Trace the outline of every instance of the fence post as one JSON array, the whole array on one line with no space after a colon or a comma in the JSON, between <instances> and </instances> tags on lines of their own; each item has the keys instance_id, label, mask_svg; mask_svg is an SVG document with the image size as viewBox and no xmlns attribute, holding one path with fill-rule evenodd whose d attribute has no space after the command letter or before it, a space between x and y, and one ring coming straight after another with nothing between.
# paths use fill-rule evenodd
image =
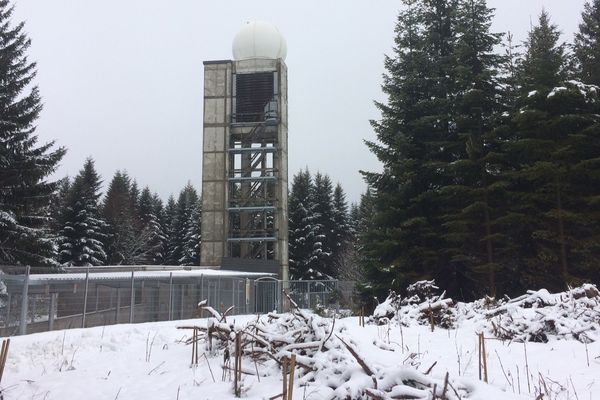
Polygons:
<instances>
[{"instance_id":1,"label":"fence post","mask_svg":"<svg viewBox=\"0 0 600 400\"><path fill-rule=\"evenodd\" d=\"M27 325L28 303L28 292L29 282L30 268L28 265L26 268L26 273L23 286L22 294L21 315L20 320L19 335L25 335L27 331Z\"/></svg>"},{"instance_id":2,"label":"fence post","mask_svg":"<svg viewBox=\"0 0 600 400\"><path fill-rule=\"evenodd\" d=\"M185 290L187 284L181 284L180 287L180 295L179 293L180 301L180 306L179 319L184 319L185 301L184 303L185 297L184 298Z\"/></svg>"},{"instance_id":3,"label":"fence post","mask_svg":"<svg viewBox=\"0 0 600 400\"><path fill-rule=\"evenodd\" d=\"M135 296L134 283L134 270L132 267L131 276L131 285L130 306L130 310L129 323L133 323L134 317Z\"/></svg>"},{"instance_id":4,"label":"fence post","mask_svg":"<svg viewBox=\"0 0 600 400\"><path fill-rule=\"evenodd\" d=\"M253 282L253 299L254 297L253 306L253 313L258 314L259 307L258 306L258 297L257 293L258 289L258 285L256 279L254 279Z\"/></svg>"},{"instance_id":5,"label":"fence post","mask_svg":"<svg viewBox=\"0 0 600 400\"><path fill-rule=\"evenodd\" d=\"M51 293L50 295L49 316L49 331L52 331L54 327L54 321L56 310L56 305L57 293Z\"/></svg>"},{"instance_id":6,"label":"fence post","mask_svg":"<svg viewBox=\"0 0 600 400\"><path fill-rule=\"evenodd\" d=\"M216 303L214 307L218 310L219 310L222 303L221 296L221 278L219 274L217 282L216 298L217 297Z\"/></svg>"},{"instance_id":7,"label":"fence post","mask_svg":"<svg viewBox=\"0 0 600 400\"><path fill-rule=\"evenodd\" d=\"M234 311L235 312L237 307L236 306L236 293L238 289L239 291L239 281L235 278L231 278L232 298L232 306L234 306L233 312Z\"/></svg>"},{"instance_id":8,"label":"fence post","mask_svg":"<svg viewBox=\"0 0 600 400\"><path fill-rule=\"evenodd\" d=\"M121 291L119 287L117 287L117 291L116 308L116 314L115 319L116 319L115 323L118 324L120 323L120 316L121 296Z\"/></svg>"},{"instance_id":9,"label":"fence post","mask_svg":"<svg viewBox=\"0 0 600 400\"><path fill-rule=\"evenodd\" d=\"M245 283L245 294L244 298L245 302L245 314L249 314L250 293L250 289L251 287L249 278L246 278Z\"/></svg>"},{"instance_id":10,"label":"fence post","mask_svg":"<svg viewBox=\"0 0 600 400\"><path fill-rule=\"evenodd\" d=\"M172 272L170 272L169 279L169 293L168 312L168 320L171 321L172 317L172 310L173 290L173 276Z\"/></svg>"},{"instance_id":11,"label":"fence post","mask_svg":"<svg viewBox=\"0 0 600 400\"><path fill-rule=\"evenodd\" d=\"M205 299L204 296L203 279L203 274L201 274L200 281L200 297L199 301L203 301Z\"/></svg>"},{"instance_id":12,"label":"fence post","mask_svg":"<svg viewBox=\"0 0 600 400\"><path fill-rule=\"evenodd\" d=\"M86 270L85 284L84 297L84 301L82 317L82 328L85 328L86 319L87 305L88 296L89 282L89 266Z\"/></svg>"}]
</instances>

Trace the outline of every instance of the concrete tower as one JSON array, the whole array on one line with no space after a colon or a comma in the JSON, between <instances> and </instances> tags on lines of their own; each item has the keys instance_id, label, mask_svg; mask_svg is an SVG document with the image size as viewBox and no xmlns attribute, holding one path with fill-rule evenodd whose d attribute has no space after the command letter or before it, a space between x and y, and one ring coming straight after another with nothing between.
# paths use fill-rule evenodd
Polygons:
<instances>
[{"instance_id":1,"label":"concrete tower","mask_svg":"<svg viewBox=\"0 0 600 400\"><path fill-rule=\"evenodd\" d=\"M236 36L233 43L233 60L204 61L204 102L201 265L210 267L275 272L284 280L288 280L288 159L287 68L285 64L286 42L275 26L265 22L252 22L245 25Z\"/></svg>"}]
</instances>

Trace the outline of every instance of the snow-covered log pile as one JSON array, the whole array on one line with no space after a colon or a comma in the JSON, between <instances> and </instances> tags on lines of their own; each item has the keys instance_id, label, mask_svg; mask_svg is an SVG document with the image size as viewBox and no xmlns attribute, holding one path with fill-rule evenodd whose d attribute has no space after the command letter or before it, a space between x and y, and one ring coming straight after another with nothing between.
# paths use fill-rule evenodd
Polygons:
<instances>
[{"instance_id":1,"label":"snow-covered log pile","mask_svg":"<svg viewBox=\"0 0 600 400\"><path fill-rule=\"evenodd\" d=\"M452 400L468 397L474 387L463 379L456 380L448 376L435 378L429 375L429 371L421 372L411 365L399 365L393 368L380 366L365 357L343 327L337 327L335 319L323 318L311 312L301 309L288 297L291 304L291 312L282 314L272 313L258 317L250 322L239 325L234 322L227 322L226 318L213 309L205 308L215 317L209 319L206 327L180 327L201 330L198 340L205 341L208 352L223 354L223 371L229 371L229 359L234 357L236 336L241 336L242 373L246 375L281 376L283 363L295 354L296 372L296 381L301 387L306 386L308 392L317 388L320 394L325 393L324 399L390 399L394 398L427 399L436 398Z\"/></svg>"},{"instance_id":2,"label":"snow-covered log pile","mask_svg":"<svg viewBox=\"0 0 600 400\"><path fill-rule=\"evenodd\" d=\"M600 339L600 294L595 285L586 284L582 286L565 292L553 294L544 289L537 291L530 291L525 295L510 300L494 308L484 311L483 315L486 319L485 328L497 338L521 341L546 342L550 339L574 339L583 342L592 342Z\"/></svg>"},{"instance_id":3,"label":"snow-covered log pile","mask_svg":"<svg viewBox=\"0 0 600 400\"><path fill-rule=\"evenodd\" d=\"M419 281L408 286L407 291L407 297L403 298L391 290L386 300L375 308L373 315L369 318L369 322L379 325L383 325L389 323L391 319L397 319L403 326L409 326L415 323L426 325L440 326L446 328L454 327L455 313L453 307L454 303L452 299L445 297L445 291L439 294L439 289L432 279L431 281Z\"/></svg>"},{"instance_id":4,"label":"snow-covered log pile","mask_svg":"<svg viewBox=\"0 0 600 400\"><path fill-rule=\"evenodd\" d=\"M445 328L453 327L467 320L474 322L478 329L503 340L546 342L551 339L573 339L585 342L600 341L600 293L595 285L587 284L560 293L552 294L544 289L537 291L529 291L525 295L512 299L497 300L486 298L469 303L454 303L449 299L444 299L444 293L438 296L433 294L437 288L432 281L421 281L409 287L407 297L403 299L392 291L384 302L378 305L370 319L371 323L384 324L398 321L406 327L415 324L428 325L432 323Z\"/></svg>"}]
</instances>

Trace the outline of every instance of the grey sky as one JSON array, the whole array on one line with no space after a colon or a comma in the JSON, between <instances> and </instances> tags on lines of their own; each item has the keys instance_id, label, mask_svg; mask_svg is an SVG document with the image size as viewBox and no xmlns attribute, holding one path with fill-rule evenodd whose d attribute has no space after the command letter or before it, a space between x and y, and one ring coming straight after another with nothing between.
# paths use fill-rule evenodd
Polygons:
<instances>
[{"instance_id":1,"label":"grey sky","mask_svg":"<svg viewBox=\"0 0 600 400\"><path fill-rule=\"evenodd\" d=\"M245 20L269 20L280 28L288 43L289 97L289 163L291 175L307 165L313 171L326 172L346 189L350 201L356 201L365 186L357 170L378 170L380 165L361 140L375 138L368 121L379 116L372 100L383 100L379 85L383 71L383 53L390 53L394 35L393 30L400 2L396 0L308 0L296 1L268 0L202 1L112 0L92 1L70 0L17 0L15 18L26 21L26 29L33 41L29 56L38 62L38 82L45 106L37 127L41 140L55 139L69 149L56 176L75 175L87 156L93 156L105 181L109 181L116 169L125 169L143 186L148 185L164 198L179 191L189 179L200 190L201 172L203 60L231 59L231 41ZM511 30L519 41L525 38L531 18L534 22L544 5L569 40L577 27L585 0L490 0L489 4L497 9L494 28L498 31Z\"/></svg>"}]
</instances>

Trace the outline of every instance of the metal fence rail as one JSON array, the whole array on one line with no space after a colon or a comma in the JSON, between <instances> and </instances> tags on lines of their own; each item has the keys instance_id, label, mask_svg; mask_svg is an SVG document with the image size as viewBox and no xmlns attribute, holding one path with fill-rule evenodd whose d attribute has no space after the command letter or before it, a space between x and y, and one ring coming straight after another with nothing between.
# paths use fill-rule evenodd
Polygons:
<instances>
[{"instance_id":1,"label":"metal fence rail","mask_svg":"<svg viewBox=\"0 0 600 400\"><path fill-rule=\"evenodd\" d=\"M160 276L150 276L141 272L132 270L115 278L115 274L88 273L57 275L41 280L38 275L26 273L18 275L0 274L0 336L6 336L54 330L108 325L122 323L137 323L186 319L199 317L197 307L199 301L206 300L210 306L218 310L225 310L233 305L233 314L247 314L285 311L287 307L283 294L284 289L300 307L312 309L320 307L354 309L354 283L338 281L280 281L269 276L245 277L199 273L195 276L183 276L174 271L164 273Z\"/></svg>"}]
</instances>

